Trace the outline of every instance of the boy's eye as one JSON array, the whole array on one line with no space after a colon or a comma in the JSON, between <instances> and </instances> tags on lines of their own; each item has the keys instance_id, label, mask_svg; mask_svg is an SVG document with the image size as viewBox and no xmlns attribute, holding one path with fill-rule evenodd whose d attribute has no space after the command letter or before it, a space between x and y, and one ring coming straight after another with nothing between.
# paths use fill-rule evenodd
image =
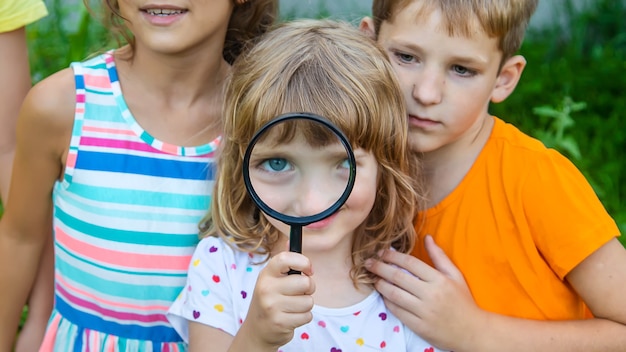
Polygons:
<instances>
[{"instance_id":1,"label":"boy's eye","mask_svg":"<svg viewBox=\"0 0 626 352\"><path fill-rule=\"evenodd\" d=\"M463 66L458 65L454 65L453 67L453 71L458 74L464 76L473 76L475 73L475 71L467 68Z\"/></svg>"},{"instance_id":2,"label":"boy's eye","mask_svg":"<svg viewBox=\"0 0 626 352\"><path fill-rule=\"evenodd\" d=\"M415 59L413 55L403 53L399 52L396 52L395 55L402 63L410 63L414 61L415 61Z\"/></svg>"},{"instance_id":3,"label":"boy's eye","mask_svg":"<svg viewBox=\"0 0 626 352\"><path fill-rule=\"evenodd\" d=\"M267 159L260 164L260 167L266 171L275 172L285 171L288 168L289 164L287 160L282 158L273 158L271 159Z\"/></svg>"}]
</instances>

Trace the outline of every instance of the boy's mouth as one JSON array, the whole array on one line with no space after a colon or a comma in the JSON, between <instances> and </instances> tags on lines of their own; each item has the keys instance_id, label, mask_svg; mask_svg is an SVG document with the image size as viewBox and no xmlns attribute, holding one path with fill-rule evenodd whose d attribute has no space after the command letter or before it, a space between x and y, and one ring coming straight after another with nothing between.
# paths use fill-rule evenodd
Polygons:
<instances>
[{"instance_id":1,"label":"boy's mouth","mask_svg":"<svg viewBox=\"0 0 626 352\"><path fill-rule=\"evenodd\" d=\"M417 115L413 115L409 114L408 116L409 120L409 125L419 127L424 127L433 126L439 124L439 122L432 120L428 118L419 116Z\"/></svg>"}]
</instances>

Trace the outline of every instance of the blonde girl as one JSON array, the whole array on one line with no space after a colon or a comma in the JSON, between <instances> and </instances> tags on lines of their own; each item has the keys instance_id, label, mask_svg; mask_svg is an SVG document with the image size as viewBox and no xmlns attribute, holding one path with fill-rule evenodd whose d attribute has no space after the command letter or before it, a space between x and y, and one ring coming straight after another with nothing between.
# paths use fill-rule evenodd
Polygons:
<instances>
[{"instance_id":1,"label":"blonde girl","mask_svg":"<svg viewBox=\"0 0 626 352\"><path fill-rule=\"evenodd\" d=\"M224 134L210 216L206 219L204 235L190 264L187 285L170 310L168 318L183 337L188 338L191 351L348 351L362 348L366 350L423 351L432 347L403 326L385 307L381 297L373 288L374 277L365 269L366 261L391 248L406 254L412 248L415 234L411 223L420 195L413 176L418 172L416 158L408 152L406 114L393 71L383 53L374 43L348 24L330 21L300 20L275 29L235 63L226 95ZM279 115L287 112L308 112L323 116L339 127L354 147L357 167L356 182L350 196L337 213L327 219L303 228L303 254L286 251L289 231L288 226L260 212L245 191L242 174L243 154L254 132L264 124ZM280 164L293 162L291 150L309 145L315 137L298 131L294 138L271 141ZM312 215L317 198L302 198L299 205L285 204L287 215L298 216ZM290 269L301 271L303 275L287 275Z\"/></svg>"}]
</instances>

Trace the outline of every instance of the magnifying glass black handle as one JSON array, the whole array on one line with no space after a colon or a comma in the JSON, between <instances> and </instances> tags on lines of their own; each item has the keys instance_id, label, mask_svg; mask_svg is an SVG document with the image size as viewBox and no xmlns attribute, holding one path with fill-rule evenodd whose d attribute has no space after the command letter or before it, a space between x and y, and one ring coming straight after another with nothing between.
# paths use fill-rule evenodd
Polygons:
<instances>
[{"instance_id":1,"label":"magnifying glass black handle","mask_svg":"<svg viewBox=\"0 0 626 352\"><path fill-rule=\"evenodd\" d=\"M298 225L292 225L290 231L290 240L289 251L291 252L302 253L302 226ZM301 272L296 270L289 270L288 273L289 275L294 274L301 274Z\"/></svg>"}]
</instances>

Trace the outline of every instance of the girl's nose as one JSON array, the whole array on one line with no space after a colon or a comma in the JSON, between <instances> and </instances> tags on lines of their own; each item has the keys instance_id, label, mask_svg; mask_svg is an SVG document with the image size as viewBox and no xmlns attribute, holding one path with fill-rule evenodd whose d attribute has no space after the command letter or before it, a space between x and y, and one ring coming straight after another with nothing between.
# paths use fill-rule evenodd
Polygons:
<instances>
[{"instance_id":1,"label":"girl's nose","mask_svg":"<svg viewBox=\"0 0 626 352\"><path fill-rule=\"evenodd\" d=\"M320 213L329 208L339 199L345 187L341 188L333 182L318 180L314 178L306 178L300 185L297 190L298 194L294 195L296 200L294 207L296 214L301 217L314 215Z\"/></svg>"}]
</instances>

